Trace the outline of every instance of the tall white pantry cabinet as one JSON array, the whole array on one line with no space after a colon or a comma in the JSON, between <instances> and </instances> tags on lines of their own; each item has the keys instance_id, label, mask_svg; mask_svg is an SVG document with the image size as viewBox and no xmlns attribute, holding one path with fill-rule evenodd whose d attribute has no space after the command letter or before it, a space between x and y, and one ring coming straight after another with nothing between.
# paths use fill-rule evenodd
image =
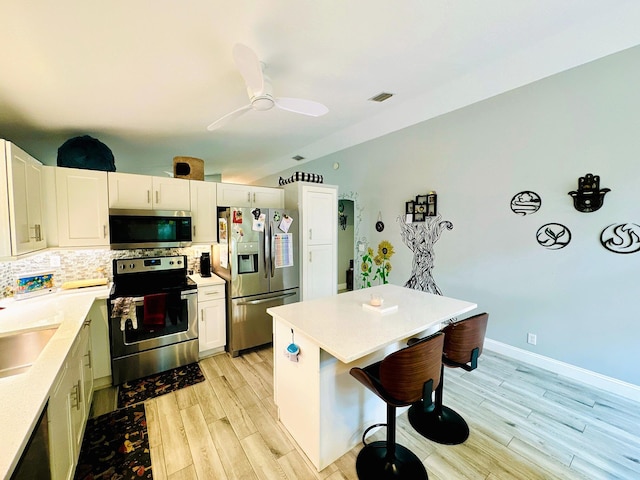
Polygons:
<instances>
[{"instance_id":1,"label":"tall white pantry cabinet","mask_svg":"<svg viewBox=\"0 0 640 480\"><path fill-rule=\"evenodd\" d=\"M301 300L308 300L335 294L337 289L337 186L328 185L306 182L296 182L284 186L285 192L285 208L298 211L299 230L300 246L299 259L301 275Z\"/></svg>"}]
</instances>

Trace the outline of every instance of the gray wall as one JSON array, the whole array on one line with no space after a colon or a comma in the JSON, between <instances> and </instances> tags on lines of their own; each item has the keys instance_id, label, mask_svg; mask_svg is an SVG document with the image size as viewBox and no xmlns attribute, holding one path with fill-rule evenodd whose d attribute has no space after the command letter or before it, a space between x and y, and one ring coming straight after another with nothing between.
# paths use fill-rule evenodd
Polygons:
<instances>
[{"instance_id":1,"label":"gray wall","mask_svg":"<svg viewBox=\"0 0 640 480\"><path fill-rule=\"evenodd\" d=\"M395 245L390 282L401 285L410 277L412 254L401 240L396 218L404 212L406 200L436 189L440 214L455 225L453 231L445 231L436 245L434 278L445 295L477 302L480 310L490 312L488 338L640 386L640 369L636 368L640 329L637 301L639 291L640 253L624 255L611 253L600 245L600 231L611 223L628 222L640 224L640 200L637 185L640 178L640 46L534 83L443 116L291 169L258 182L266 185L277 184L277 177L296 170L324 174L325 183L339 185L340 192L355 191L363 209L360 232L374 249L383 238ZM611 188L602 209L593 213L576 212L568 192L577 188L578 177L590 172L601 176L601 186ZM567 225L574 240L563 250L549 251L536 244L535 231L549 221ZM513 214L509 206L513 194L530 189L542 196L542 208L537 213L523 217ZM379 210L387 227L382 234L374 230ZM526 344L527 332L537 334L537 347ZM340 162L339 170L332 169L333 162Z\"/></svg>"}]
</instances>

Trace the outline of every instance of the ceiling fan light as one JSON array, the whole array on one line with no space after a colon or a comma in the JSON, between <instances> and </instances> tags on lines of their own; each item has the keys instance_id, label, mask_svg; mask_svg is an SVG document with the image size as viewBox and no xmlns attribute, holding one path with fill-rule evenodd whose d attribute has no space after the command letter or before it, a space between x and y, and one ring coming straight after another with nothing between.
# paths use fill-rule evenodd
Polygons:
<instances>
[{"instance_id":1,"label":"ceiling fan light","mask_svg":"<svg viewBox=\"0 0 640 480\"><path fill-rule=\"evenodd\" d=\"M260 96L252 99L251 104L254 109L260 111L264 111L269 110L274 107L274 101L272 97L268 96Z\"/></svg>"}]
</instances>

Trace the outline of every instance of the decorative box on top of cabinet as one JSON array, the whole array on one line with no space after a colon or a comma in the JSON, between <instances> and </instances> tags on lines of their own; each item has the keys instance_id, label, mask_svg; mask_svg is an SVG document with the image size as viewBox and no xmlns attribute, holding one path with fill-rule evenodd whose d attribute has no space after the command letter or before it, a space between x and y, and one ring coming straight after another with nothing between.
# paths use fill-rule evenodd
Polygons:
<instances>
[{"instance_id":1,"label":"decorative box on top of cabinet","mask_svg":"<svg viewBox=\"0 0 640 480\"><path fill-rule=\"evenodd\" d=\"M190 210L190 184L188 179L160 177L114 172L108 172L109 208L153 210Z\"/></svg>"},{"instance_id":2,"label":"decorative box on top of cabinet","mask_svg":"<svg viewBox=\"0 0 640 480\"><path fill-rule=\"evenodd\" d=\"M7 198L8 202L0 201L0 225L2 229L0 236L0 257L15 256L46 248L46 241L43 223L43 193L42 164L20 148L8 141L0 140L0 199Z\"/></svg>"},{"instance_id":3,"label":"decorative box on top of cabinet","mask_svg":"<svg viewBox=\"0 0 640 480\"><path fill-rule=\"evenodd\" d=\"M217 205L227 207L250 207L273 208L284 208L284 191L280 188L236 184L224 183L219 183L217 189Z\"/></svg>"}]
</instances>

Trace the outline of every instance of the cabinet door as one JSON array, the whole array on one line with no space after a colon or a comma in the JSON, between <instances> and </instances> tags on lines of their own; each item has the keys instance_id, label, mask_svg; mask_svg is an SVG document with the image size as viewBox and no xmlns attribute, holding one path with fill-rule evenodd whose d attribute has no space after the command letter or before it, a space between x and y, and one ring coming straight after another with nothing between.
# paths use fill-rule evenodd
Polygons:
<instances>
[{"instance_id":1,"label":"cabinet door","mask_svg":"<svg viewBox=\"0 0 640 480\"><path fill-rule=\"evenodd\" d=\"M327 189L312 187L304 187L303 196L303 206L305 227L305 241L310 245L331 243L336 245L337 239L337 193L335 189Z\"/></svg>"},{"instance_id":2,"label":"cabinet door","mask_svg":"<svg viewBox=\"0 0 640 480\"><path fill-rule=\"evenodd\" d=\"M141 175L112 172L108 172L109 208L140 209L152 209L152 202L153 184L152 177Z\"/></svg>"},{"instance_id":3,"label":"cabinet door","mask_svg":"<svg viewBox=\"0 0 640 480\"><path fill-rule=\"evenodd\" d=\"M193 243L213 243L217 242L217 214L216 210L217 194L217 183L191 180L190 185L191 205L193 236Z\"/></svg>"},{"instance_id":4,"label":"cabinet door","mask_svg":"<svg viewBox=\"0 0 640 480\"><path fill-rule=\"evenodd\" d=\"M219 183L217 189L217 205L227 207L249 207L252 205L251 200L251 189L245 185L229 184Z\"/></svg>"},{"instance_id":5,"label":"cabinet door","mask_svg":"<svg viewBox=\"0 0 640 480\"><path fill-rule=\"evenodd\" d=\"M75 457L72 440L71 421L70 413L72 409L72 398L71 394L73 381L67 371L66 364L60 374L58 382L54 387L50 396L48 407L50 463L53 480L68 480L73 478L75 466Z\"/></svg>"},{"instance_id":6,"label":"cabinet door","mask_svg":"<svg viewBox=\"0 0 640 480\"><path fill-rule=\"evenodd\" d=\"M335 294L337 290L336 247L332 244L327 244L323 245L309 245L305 250L305 265L303 269L302 296L302 300L309 300Z\"/></svg>"},{"instance_id":7,"label":"cabinet door","mask_svg":"<svg viewBox=\"0 0 640 480\"><path fill-rule=\"evenodd\" d=\"M263 187L257 187L252 187L251 200L254 206L265 208L284 208L284 190L279 188Z\"/></svg>"},{"instance_id":8,"label":"cabinet door","mask_svg":"<svg viewBox=\"0 0 640 480\"><path fill-rule=\"evenodd\" d=\"M96 386L101 387L111 384L111 362L107 310L106 300L96 300L90 310L87 319L91 321L90 332L91 340L90 342L91 356L93 371L93 378L98 381Z\"/></svg>"},{"instance_id":9,"label":"cabinet door","mask_svg":"<svg viewBox=\"0 0 640 480\"><path fill-rule=\"evenodd\" d=\"M107 172L56 167L56 189L58 221L59 246L100 246L109 245L108 199Z\"/></svg>"},{"instance_id":10,"label":"cabinet door","mask_svg":"<svg viewBox=\"0 0 640 480\"><path fill-rule=\"evenodd\" d=\"M46 247L43 225L42 193L43 189L42 166L38 161L14 145L6 144L10 147L6 150L10 156L8 163L8 185L9 203L12 220L11 235L12 239L12 254L17 255L41 249Z\"/></svg>"},{"instance_id":11,"label":"cabinet door","mask_svg":"<svg viewBox=\"0 0 640 480\"><path fill-rule=\"evenodd\" d=\"M152 177L153 181L153 197L152 202L156 210L183 210L187 211L191 210L190 201L190 182L186 179L182 179L158 177Z\"/></svg>"},{"instance_id":12,"label":"cabinet door","mask_svg":"<svg viewBox=\"0 0 640 480\"><path fill-rule=\"evenodd\" d=\"M83 418L80 439L80 443L78 446L78 453L79 453L82 441L82 437L84 432L84 427L89 414L93 397L94 376L93 367L93 356L90 331L92 327L92 323L91 319L87 319L81 333L82 338L80 347L82 371L82 383L83 391L82 395L83 409Z\"/></svg>"},{"instance_id":13,"label":"cabinet door","mask_svg":"<svg viewBox=\"0 0 640 480\"><path fill-rule=\"evenodd\" d=\"M226 301L222 299L203 302L199 302L199 312L200 316L199 331L199 351L204 352L215 348L222 347L226 344Z\"/></svg>"}]
</instances>

